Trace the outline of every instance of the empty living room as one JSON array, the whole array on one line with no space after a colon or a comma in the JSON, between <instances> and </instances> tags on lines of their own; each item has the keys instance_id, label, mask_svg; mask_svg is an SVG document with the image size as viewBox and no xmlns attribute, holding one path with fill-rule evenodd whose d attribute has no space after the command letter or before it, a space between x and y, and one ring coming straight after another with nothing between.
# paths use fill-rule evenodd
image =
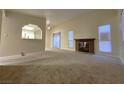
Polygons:
<instances>
[{"instance_id":1,"label":"empty living room","mask_svg":"<svg viewBox=\"0 0 124 93\"><path fill-rule=\"evenodd\" d=\"M0 12L0 83L3 84L63 84L124 84L124 9L1 9Z\"/></svg>"}]
</instances>

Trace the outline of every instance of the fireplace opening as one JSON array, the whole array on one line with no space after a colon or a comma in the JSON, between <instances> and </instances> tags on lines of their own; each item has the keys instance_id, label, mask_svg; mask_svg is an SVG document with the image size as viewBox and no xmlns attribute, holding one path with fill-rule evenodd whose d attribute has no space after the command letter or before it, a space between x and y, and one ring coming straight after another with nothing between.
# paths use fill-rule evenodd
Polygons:
<instances>
[{"instance_id":1,"label":"fireplace opening","mask_svg":"<svg viewBox=\"0 0 124 93\"><path fill-rule=\"evenodd\" d=\"M93 38L91 39L75 39L76 41L76 51L84 52L91 53L95 53L94 50L94 40L96 39Z\"/></svg>"}]
</instances>

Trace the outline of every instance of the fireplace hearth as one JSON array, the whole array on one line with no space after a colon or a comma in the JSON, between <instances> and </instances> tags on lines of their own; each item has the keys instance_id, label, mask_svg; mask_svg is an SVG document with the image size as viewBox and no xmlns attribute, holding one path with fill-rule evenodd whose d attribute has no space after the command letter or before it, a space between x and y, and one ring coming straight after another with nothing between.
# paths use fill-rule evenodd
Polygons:
<instances>
[{"instance_id":1,"label":"fireplace hearth","mask_svg":"<svg viewBox=\"0 0 124 93\"><path fill-rule=\"evenodd\" d=\"M75 39L76 43L76 51L85 52L89 53L93 53L94 55L95 52L94 47L94 43L95 39L93 38L86 38L84 39Z\"/></svg>"}]
</instances>

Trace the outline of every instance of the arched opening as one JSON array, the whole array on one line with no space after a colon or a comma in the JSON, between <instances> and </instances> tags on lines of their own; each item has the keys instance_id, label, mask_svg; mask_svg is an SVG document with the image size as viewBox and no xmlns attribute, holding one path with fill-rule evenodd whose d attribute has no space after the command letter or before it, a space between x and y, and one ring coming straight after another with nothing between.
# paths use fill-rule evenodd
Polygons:
<instances>
[{"instance_id":1,"label":"arched opening","mask_svg":"<svg viewBox=\"0 0 124 93\"><path fill-rule=\"evenodd\" d=\"M40 27L36 25L32 24L29 24L22 27L22 37L21 35L22 39L42 39L42 31Z\"/></svg>"}]
</instances>

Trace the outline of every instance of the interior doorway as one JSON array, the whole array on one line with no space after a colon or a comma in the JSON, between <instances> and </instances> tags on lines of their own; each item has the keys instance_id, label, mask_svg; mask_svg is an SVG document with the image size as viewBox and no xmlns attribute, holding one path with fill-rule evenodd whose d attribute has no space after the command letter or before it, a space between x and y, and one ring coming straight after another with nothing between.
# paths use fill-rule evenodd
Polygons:
<instances>
[{"instance_id":1,"label":"interior doorway","mask_svg":"<svg viewBox=\"0 0 124 93\"><path fill-rule=\"evenodd\" d=\"M53 33L52 40L52 48L60 48L60 41L61 37L60 39L61 33L59 32L55 33Z\"/></svg>"}]
</instances>

